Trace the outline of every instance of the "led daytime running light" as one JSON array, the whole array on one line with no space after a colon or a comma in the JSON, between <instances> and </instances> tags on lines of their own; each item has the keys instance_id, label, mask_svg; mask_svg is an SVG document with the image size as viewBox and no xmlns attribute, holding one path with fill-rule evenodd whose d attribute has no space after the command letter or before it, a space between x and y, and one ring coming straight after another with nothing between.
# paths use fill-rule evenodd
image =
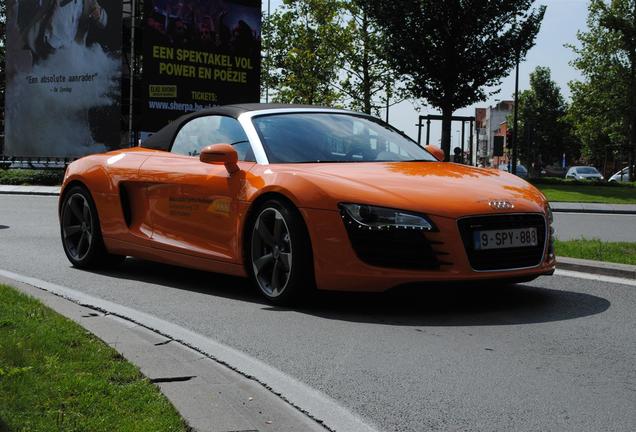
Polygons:
<instances>
[{"instance_id":1,"label":"led daytime running light","mask_svg":"<svg viewBox=\"0 0 636 432\"><path fill-rule=\"evenodd\" d=\"M388 229L408 229L424 231L433 231L435 226L424 216L396 209L359 204L340 204L341 214L346 223L352 224L356 224L359 229L379 230Z\"/></svg>"}]
</instances>

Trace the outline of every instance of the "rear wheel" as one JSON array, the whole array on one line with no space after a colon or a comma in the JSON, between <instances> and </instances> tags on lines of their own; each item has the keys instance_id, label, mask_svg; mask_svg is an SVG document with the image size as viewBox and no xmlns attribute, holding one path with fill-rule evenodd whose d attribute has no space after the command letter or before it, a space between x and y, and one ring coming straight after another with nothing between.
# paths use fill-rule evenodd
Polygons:
<instances>
[{"instance_id":1,"label":"rear wheel","mask_svg":"<svg viewBox=\"0 0 636 432\"><path fill-rule=\"evenodd\" d=\"M248 271L262 294L271 302L277 304L289 304L298 300L313 287L313 271L311 260L311 247L303 220L297 210L291 206L279 200L268 200L256 210L252 225L248 231L249 235L249 243L247 251L248 259Z\"/></svg>"},{"instance_id":2,"label":"rear wheel","mask_svg":"<svg viewBox=\"0 0 636 432\"><path fill-rule=\"evenodd\" d=\"M83 186L73 186L65 193L61 207L60 220L62 244L67 257L74 266L80 268L89 268L112 265L122 262L125 257L110 254L106 251L103 241L97 211L91 195Z\"/></svg>"}]
</instances>

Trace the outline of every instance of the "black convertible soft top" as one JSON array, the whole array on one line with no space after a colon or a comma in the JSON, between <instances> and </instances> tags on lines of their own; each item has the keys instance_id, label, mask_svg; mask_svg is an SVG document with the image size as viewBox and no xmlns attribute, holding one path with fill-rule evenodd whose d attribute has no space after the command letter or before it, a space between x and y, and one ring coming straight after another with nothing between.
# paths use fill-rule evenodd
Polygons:
<instances>
[{"instance_id":1,"label":"black convertible soft top","mask_svg":"<svg viewBox=\"0 0 636 432\"><path fill-rule=\"evenodd\" d=\"M293 108L304 108L309 109L326 108L312 105L286 104L272 104L251 103L247 104L241 104L220 106L202 110L184 115L173 121L146 139L140 145L145 148L169 151L171 144L182 125L194 118L209 115L221 115L236 118L243 113L251 111L257 111L270 109Z\"/></svg>"}]
</instances>

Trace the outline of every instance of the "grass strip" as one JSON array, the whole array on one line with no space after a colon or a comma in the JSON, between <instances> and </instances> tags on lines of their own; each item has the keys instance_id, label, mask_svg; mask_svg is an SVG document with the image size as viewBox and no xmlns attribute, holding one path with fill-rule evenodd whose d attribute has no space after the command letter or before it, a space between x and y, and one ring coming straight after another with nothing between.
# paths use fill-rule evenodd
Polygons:
<instances>
[{"instance_id":1,"label":"grass strip","mask_svg":"<svg viewBox=\"0 0 636 432\"><path fill-rule=\"evenodd\" d=\"M636 243L630 242L606 242L596 239L589 240L587 239L579 239L577 240L561 241L557 240L555 243L555 251L557 256L561 256L625 264L636 265Z\"/></svg>"},{"instance_id":2,"label":"grass strip","mask_svg":"<svg viewBox=\"0 0 636 432\"><path fill-rule=\"evenodd\" d=\"M73 322L56 313L36 300L5 285L0 285L0 431L89 431L93 432L132 431L187 431L187 427L175 409L156 387L145 378L136 367L128 362L117 352Z\"/></svg>"},{"instance_id":3,"label":"grass strip","mask_svg":"<svg viewBox=\"0 0 636 432\"><path fill-rule=\"evenodd\" d=\"M538 184L537 187L545 194L549 201L556 202L570 202L593 203L618 204L636 204L636 188L628 187L583 186L571 185L546 185Z\"/></svg>"},{"instance_id":4,"label":"grass strip","mask_svg":"<svg viewBox=\"0 0 636 432\"><path fill-rule=\"evenodd\" d=\"M52 186L61 185L64 177L64 170L60 169L55 170L51 169L38 170L28 169L0 169L0 184L7 185L35 185Z\"/></svg>"}]
</instances>

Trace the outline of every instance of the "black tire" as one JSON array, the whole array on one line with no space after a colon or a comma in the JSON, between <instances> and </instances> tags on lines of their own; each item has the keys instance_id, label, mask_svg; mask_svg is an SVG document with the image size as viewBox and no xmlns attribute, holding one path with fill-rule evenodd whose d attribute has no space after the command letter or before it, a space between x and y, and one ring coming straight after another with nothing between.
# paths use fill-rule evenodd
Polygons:
<instances>
[{"instance_id":1,"label":"black tire","mask_svg":"<svg viewBox=\"0 0 636 432\"><path fill-rule=\"evenodd\" d=\"M84 187L77 185L65 192L60 209L60 231L63 248L67 257L74 267L87 269L113 266L121 263L125 258L124 256L109 254L104 246L97 209L89 191Z\"/></svg>"},{"instance_id":2,"label":"black tire","mask_svg":"<svg viewBox=\"0 0 636 432\"><path fill-rule=\"evenodd\" d=\"M311 245L305 224L297 209L281 200L272 199L265 202L255 209L245 232L247 240L245 259L247 270L252 280L263 296L270 302L277 305L288 305L299 302L305 295L314 290L314 278Z\"/></svg>"}]
</instances>

